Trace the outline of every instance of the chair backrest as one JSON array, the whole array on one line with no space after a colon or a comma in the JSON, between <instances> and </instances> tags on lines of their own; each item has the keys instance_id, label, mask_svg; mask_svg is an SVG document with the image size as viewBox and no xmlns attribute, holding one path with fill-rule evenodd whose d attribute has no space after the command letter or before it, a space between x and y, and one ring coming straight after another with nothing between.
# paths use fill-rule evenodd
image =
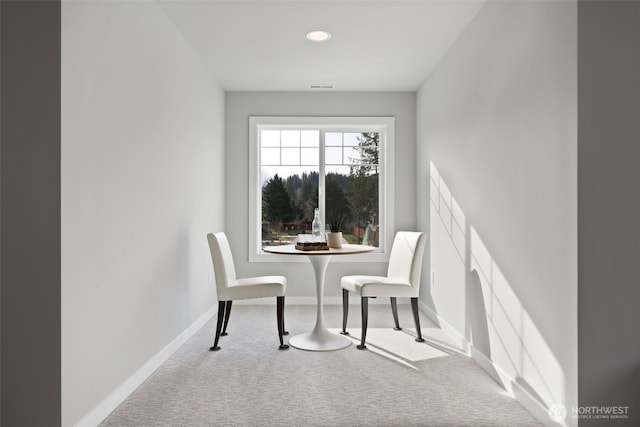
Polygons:
<instances>
[{"instance_id":1,"label":"chair backrest","mask_svg":"<svg viewBox=\"0 0 640 427\"><path fill-rule=\"evenodd\" d=\"M236 280L236 274L233 259L228 240L224 232L209 233L207 237L210 249L215 276L216 286L218 290L228 287L230 283Z\"/></svg>"},{"instance_id":2,"label":"chair backrest","mask_svg":"<svg viewBox=\"0 0 640 427\"><path fill-rule=\"evenodd\" d=\"M390 256L387 277L405 283L410 283L412 287L419 288L420 284L421 271L426 238L425 234L421 232L417 232L399 231L395 236Z\"/></svg>"}]
</instances>

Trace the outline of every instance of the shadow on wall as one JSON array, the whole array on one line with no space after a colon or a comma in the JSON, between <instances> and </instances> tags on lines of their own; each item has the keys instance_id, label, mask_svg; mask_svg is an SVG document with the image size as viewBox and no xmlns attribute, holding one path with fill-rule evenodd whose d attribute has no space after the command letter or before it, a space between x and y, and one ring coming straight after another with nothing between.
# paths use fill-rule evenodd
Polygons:
<instances>
[{"instance_id":1,"label":"shadow on wall","mask_svg":"<svg viewBox=\"0 0 640 427\"><path fill-rule=\"evenodd\" d=\"M546 410L557 403L566 405L565 379L563 371L554 355L479 235L458 204L433 163L430 163L430 208L431 266L434 271L438 270L439 278L437 285L432 284L429 290L434 309L441 305L437 313L442 322L452 323L448 318L464 318L464 331L458 331L469 345L471 356L512 395L534 403L541 410L535 414L540 420L547 417ZM464 305L460 308L452 306L450 296L448 307L444 300L452 294L464 299Z\"/></svg>"},{"instance_id":2,"label":"shadow on wall","mask_svg":"<svg viewBox=\"0 0 640 427\"><path fill-rule=\"evenodd\" d=\"M487 322L487 315L482 290L480 277L477 271L466 268L465 298L465 317L466 321L465 326L465 337L474 350L478 351L488 359L492 360L491 349L491 343L489 335L489 328ZM499 376L493 365L484 367L492 377L498 379Z\"/></svg>"}]
</instances>

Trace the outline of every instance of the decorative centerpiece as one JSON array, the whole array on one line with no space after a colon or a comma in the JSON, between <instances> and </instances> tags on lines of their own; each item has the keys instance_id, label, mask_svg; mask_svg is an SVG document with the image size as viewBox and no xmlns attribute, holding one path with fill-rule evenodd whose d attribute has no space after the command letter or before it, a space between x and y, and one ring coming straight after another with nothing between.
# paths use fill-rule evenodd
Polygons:
<instances>
[{"instance_id":1,"label":"decorative centerpiece","mask_svg":"<svg viewBox=\"0 0 640 427\"><path fill-rule=\"evenodd\" d=\"M330 248L328 247L327 242L323 242L317 241L319 242L297 242L295 246L296 250L308 251L312 251L327 250Z\"/></svg>"},{"instance_id":2,"label":"decorative centerpiece","mask_svg":"<svg viewBox=\"0 0 640 427\"><path fill-rule=\"evenodd\" d=\"M327 235L327 243L330 248L342 248L342 228L346 217L346 213L340 213L334 215L329 219L328 224L330 231Z\"/></svg>"},{"instance_id":3,"label":"decorative centerpiece","mask_svg":"<svg viewBox=\"0 0 640 427\"><path fill-rule=\"evenodd\" d=\"M304 251L309 251L328 250L329 247L324 239L322 231L322 222L321 222L318 208L315 209L314 218L312 224L312 235L308 236L304 234L298 235L298 239L295 248Z\"/></svg>"}]
</instances>

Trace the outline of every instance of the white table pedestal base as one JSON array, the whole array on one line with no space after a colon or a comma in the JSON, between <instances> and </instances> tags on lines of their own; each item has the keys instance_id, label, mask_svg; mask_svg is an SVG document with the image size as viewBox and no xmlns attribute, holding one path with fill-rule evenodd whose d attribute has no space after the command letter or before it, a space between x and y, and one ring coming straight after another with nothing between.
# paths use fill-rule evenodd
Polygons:
<instances>
[{"instance_id":1,"label":"white table pedestal base","mask_svg":"<svg viewBox=\"0 0 640 427\"><path fill-rule=\"evenodd\" d=\"M325 333L319 334L314 332L299 334L289 339L288 344L299 349L311 351L331 351L345 348L351 345L351 340L347 338L330 332L325 330Z\"/></svg>"},{"instance_id":2,"label":"white table pedestal base","mask_svg":"<svg viewBox=\"0 0 640 427\"><path fill-rule=\"evenodd\" d=\"M324 324L323 309L323 304L324 282L326 269L331 255L309 255L308 257L313 267L315 276L317 295L317 311L316 324L312 332L300 334L290 338L288 344L299 349L313 351L331 351L345 348L351 345L351 340L343 336L329 332Z\"/></svg>"}]
</instances>

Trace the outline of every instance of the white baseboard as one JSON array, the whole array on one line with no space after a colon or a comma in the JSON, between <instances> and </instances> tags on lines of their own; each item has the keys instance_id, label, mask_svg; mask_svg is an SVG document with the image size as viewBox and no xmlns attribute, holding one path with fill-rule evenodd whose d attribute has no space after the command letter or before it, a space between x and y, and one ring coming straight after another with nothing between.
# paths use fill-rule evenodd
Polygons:
<instances>
[{"instance_id":1,"label":"white baseboard","mask_svg":"<svg viewBox=\"0 0 640 427\"><path fill-rule=\"evenodd\" d=\"M508 374L492 361L483 353L474 347L470 346L471 352L471 356L475 362L497 382L504 387L505 391L514 398L545 426L550 427L566 427L566 423L557 423L550 418L547 408L517 383Z\"/></svg>"},{"instance_id":2,"label":"white baseboard","mask_svg":"<svg viewBox=\"0 0 640 427\"><path fill-rule=\"evenodd\" d=\"M461 334L452 326L445 320L441 317L432 309L423 302L419 300L419 306L420 310L443 330L452 341L454 345L455 345L468 355L470 355L469 344L465 337Z\"/></svg>"},{"instance_id":3,"label":"white baseboard","mask_svg":"<svg viewBox=\"0 0 640 427\"><path fill-rule=\"evenodd\" d=\"M233 302L234 305L271 305L275 306L276 302L275 298L260 298L256 299L238 300ZM316 305L317 299L316 297L291 297L287 296L285 299L285 305ZM325 296L323 300L324 305L342 305L342 296ZM369 298L369 304L389 304L389 299L381 297L379 298ZM410 299L408 298L397 298L397 305L410 304ZM350 304L360 304L360 299L355 297L350 297Z\"/></svg>"},{"instance_id":4,"label":"white baseboard","mask_svg":"<svg viewBox=\"0 0 640 427\"><path fill-rule=\"evenodd\" d=\"M159 367L177 350L217 313L217 305L214 305L192 324L140 368L117 388L87 415L75 425L78 427L92 427L97 426L114 410Z\"/></svg>"},{"instance_id":5,"label":"white baseboard","mask_svg":"<svg viewBox=\"0 0 640 427\"><path fill-rule=\"evenodd\" d=\"M419 301L419 306L421 310L445 332L450 339L468 355L488 374L505 389L506 392L515 399L539 421L545 426L550 427L566 427L566 423L559 423L555 422L549 417L547 408L520 385L510 376L483 353L472 345L467 339L445 320L432 309L421 301Z\"/></svg>"}]
</instances>

